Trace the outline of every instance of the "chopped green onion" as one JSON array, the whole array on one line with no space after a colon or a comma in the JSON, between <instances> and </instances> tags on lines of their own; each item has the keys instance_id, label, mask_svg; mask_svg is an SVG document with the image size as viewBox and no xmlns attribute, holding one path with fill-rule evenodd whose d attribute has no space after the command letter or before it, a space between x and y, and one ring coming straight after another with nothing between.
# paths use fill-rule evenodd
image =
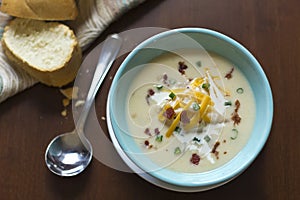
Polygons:
<instances>
[{"instance_id":1,"label":"chopped green onion","mask_svg":"<svg viewBox=\"0 0 300 200\"><path fill-rule=\"evenodd\" d=\"M174 131L174 132L179 133L181 132L181 128L177 126Z\"/></svg>"},{"instance_id":2,"label":"chopped green onion","mask_svg":"<svg viewBox=\"0 0 300 200\"><path fill-rule=\"evenodd\" d=\"M169 95L169 97L173 100L174 100L176 96L172 91Z\"/></svg>"},{"instance_id":3,"label":"chopped green onion","mask_svg":"<svg viewBox=\"0 0 300 200\"><path fill-rule=\"evenodd\" d=\"M207 134L204 138L204 140L208 143L211 139Z\"/></svg>"},{"instance_id":4,"label":"chopped green onion","mask_svg":"<svg viewBox=\"0 0 300 200\"><path fill-rule=\"evenodd\" d=\"M174 151L174 154L177 155L181 154L181 150L180 147L176 147Z\"/></svg>"},{"instance_id":5,"label":"chopped green onion","mask_svg":"<svg viewBox=\"0 0 300 200\"><path fill-rule=\"evenodd\" d=\"M224 106L231 106L232 104L232 102L230 101L226 101L224 104Z\"/></svg>"},{"instance_id":6,"label":"chopped green onion","mask_svg":"<svg viewBox=\"0 0 300 200\"><path fill-rule=\"evenodd\" d=\"M199 67L203 66L202 65L202 63L203 62L200 61L196 62L196 65Z\"/></svg>"},{"instance_id":7,"label":"chopped green onion","mask_svg":"<svg viewBox=\"0 0 300 200\"><path fill-rule=\"evenodd\" d=\"M239 88L235 91L239 94L243 94L244 91L243 88Z\"/></svg>"},{"instance_id":8,"label":"chopped green onion","mask_svg":"<svg viewBox=\"0 0 300 200\"><path fill-rule=\"evenodd\" d=\"M161 90L163 87L163 85L156 85L157 90Z\"/></svg>"},{"instance_id":9,"label":"chopped green onion","mask_svg":"<svg viewBox=\"0 0 300 200\"><path fill-rule=\"evenodd\" d=\"M155 140L158 142L162 142L163 136L164 135L159 135L161 136L157 136Z\"/></svg>"},{"instance_id":10,"label":"chopped green onion","mask_svg":"<svg viewBox=\"0 0 300 200\"><path fill-rule=\"evenodd\" d=\"M234 128L233 130L232 128L233 136L229 137L233 140L235 140L238 136L238 130Z\"/></svg>"},{"instance_id":11,"label":"chopped green onion","mask_svg":"<svg viewBox=\"0 0 300 200\"><path fill-rule=\"evenodd\" d=\"M193 110L198 111L200 109L200 105L198 103L194 102L192 105Z\"/></svg>"},{"instance_id":12,"label":"chopped green onion","mask_svg":"<svg viewBox=\"0 0 300 200\"><path fill-rule=\"evenodd\" d=\"M210 85L209 83L203 83L202 86L203 89L209 89Z\"/></svg>"},{"instance_id":13,"label":"chopped green onion","mask_svg":"<svg viewBox=\"0 0 300 200\"><path fill-rule=\"evenodd\" d=\"M194 136L193 141L200 142L200 139L196 137L195 138Z\"/></svg>"}]
</instances>

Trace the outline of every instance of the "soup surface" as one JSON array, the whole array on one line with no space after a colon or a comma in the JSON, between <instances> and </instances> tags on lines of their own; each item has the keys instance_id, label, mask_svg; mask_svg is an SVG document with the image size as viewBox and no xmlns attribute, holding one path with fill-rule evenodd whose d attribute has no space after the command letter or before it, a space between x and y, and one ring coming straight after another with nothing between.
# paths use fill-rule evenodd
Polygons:
<instances>
[{"instance_id":1,"label":"soup surface","mask_svg":"<svg viewBox=\"0 0 300 200\"><path fill-rule=\"evenodd\" d=\"M234 158L244 146L251 133L254 122L255 112L255 103L253 93L249 84L239 69L226 59L214 53L207 54L206 52L192 49L185 49L170 53L166 53L153 60L149 63L142 66L129 87L127 102L128 108L127 113L128 135L132 137L145 155L161 168L166 168L177 171L191 173L209 171L222 165Z\"/></svg>"}]
</instances>

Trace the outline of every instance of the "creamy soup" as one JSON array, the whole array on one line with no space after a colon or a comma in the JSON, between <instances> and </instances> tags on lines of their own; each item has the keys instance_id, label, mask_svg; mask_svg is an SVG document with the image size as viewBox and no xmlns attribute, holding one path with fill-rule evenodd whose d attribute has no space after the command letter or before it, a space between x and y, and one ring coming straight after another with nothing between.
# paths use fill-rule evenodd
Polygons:
<instances>
[{"instance_id":1,"label":"creamy soup","mask_svg":"<svg viewBox=\"0 0 300 200\"><path fill-rule=\"evenodd\" d=\"M255 112L255 105L253 93L249 84L244 76L237 67L219 55L212 53L208 56L205 52L185 49L172 53L163 54L142 67L131 83L127 99L128 111L127 121L129 128L129 133L134 139L136 143L149 158L160 167L182 172L202 172L214 169L224 164L236 156L246 143L251 133L254 122Z\"/></svg>"}]
</instances>

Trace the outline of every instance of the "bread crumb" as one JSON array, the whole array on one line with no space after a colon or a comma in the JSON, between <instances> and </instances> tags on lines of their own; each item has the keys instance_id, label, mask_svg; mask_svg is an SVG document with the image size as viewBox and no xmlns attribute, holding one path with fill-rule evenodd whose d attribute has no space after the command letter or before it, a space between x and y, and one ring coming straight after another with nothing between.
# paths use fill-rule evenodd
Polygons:
<instances>
[{"instance_id":1,"label":"bread crumb","mask_svg":"<svg viewBox=\"0 0 300 200\"><path fill-rule=\"evenodd\" d=\"M103 116L102 115L101 120L105 121L107 119Z\"/></svg>"},{"instance_id":2,"label":"bread crumb","mask_svg":"<svg viewBox=\"0 0 300 200\"><path fill-rule=\"evenodd\" d=\"M84 100L78 100L75 102L75 106L76 108L83 105L85 102Z\"/></svg>"},{"instance_id":3,"label":"bread crumb","mask_svg":"<svg viewBox=\"0 0 300 200\"><path fill-rule=\"evenodd\" d=\"M78 99L78 95L79 89L77 86L73 86L75 87L71 87L64 89L60 89L60 91L64 96L66 98L62 99L62 103L64 108L61 112L61 116L66 117L68 116L67 108L70 104L72 100L74 100ZM75 107L76 107L80 106L84 104L84 101L82 100L78 100L77 102L76 100Z\"/></svg>"},{"instance_id":4,"label":"bread crumb","mask_svg":"<svg viewBox=\"0 0 300 200\"><path fill-rule=\"evenodd\" d=\"M66 98L65 97L62 101L63 106L66 107L70 104L70 99Z\"/></svg>"},{"instance_id":5,"label":"bread crumb","mask_svg":"<svg viewBox=\"0 0 300 200\"><path fill-rule=\"evenodd\" d=\"M77 86L73 86L75 87L72 87L64 89L60 89L60 91L64 96L70 100L72 99L76 99L78 98L78 94L79 88Z\"/></svg>"},{"instance_id":6,"label":"bread crumb","mask_svg":"<svg viewBox=\"0 0 300 200\"><path fill-rule=\"evenodd\" d=\"M62 116L65 117L67 116L67 110L65 108L61 113Z\"/></svg>"}]
</instances>

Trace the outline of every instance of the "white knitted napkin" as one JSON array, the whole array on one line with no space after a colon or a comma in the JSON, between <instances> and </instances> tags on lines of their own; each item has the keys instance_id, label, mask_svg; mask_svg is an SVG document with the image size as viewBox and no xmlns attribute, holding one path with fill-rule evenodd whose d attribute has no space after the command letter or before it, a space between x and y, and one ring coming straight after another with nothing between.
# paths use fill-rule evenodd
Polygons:
<instances>
[{"instance_id":1,"label":"white knitted napkin","mask_svg":"<svg viewBox=\"0 0 300 200\"><path fill-rule=\"evenodd\" d=\"M108 25L126 11L136 5L137 5L145 0L78 0L79 15L75 21L68 22L68 24L74 31L79 41L80 47L84 50L99 36ZM3 51L0 43L0 103L8 98L25 89L30 87L38 82L24 71L15 67L10 65ZM2 36L3 28L11 18L11 17L7 15L0 12L0 39Z\"/></svg>"}]
</instances>

